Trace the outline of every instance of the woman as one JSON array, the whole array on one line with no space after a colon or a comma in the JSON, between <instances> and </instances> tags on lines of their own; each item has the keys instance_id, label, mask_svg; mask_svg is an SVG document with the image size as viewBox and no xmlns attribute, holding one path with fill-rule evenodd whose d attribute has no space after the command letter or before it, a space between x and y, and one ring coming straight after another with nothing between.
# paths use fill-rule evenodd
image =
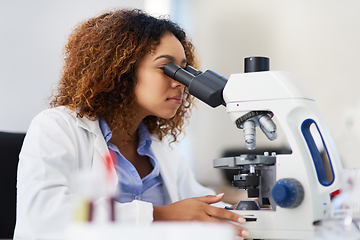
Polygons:
<instances>
[{"instance_id":1,"label":"woman","mask_svg":"<svg viewBox=\"0 0 360 240\"><path fill-rule=\"evenodd\" d=\"M215 196L212 190L200 186L174 146L169 145L168 136L173 143L182 131L193 100L183 85L165 75L162 70L167 63L172 62L184 67L188 64L196 66L192 43L187 40L183 30L169 20L153 18L138 10L119 10L113 12L109 12L78 25L71 35L65 48L65 60L58 90L51 103L52 108L40 113L31 123L21 152L18 173L18 189L17 222L15 232L15 239L30 239L41 238L48 239L61 238L64 229L71 220L77 196L75 183L80 173L85 171L100 172L104 169L103 157L111 153L117 162L111 169L115 175L115 209L119 221L131 222L135 224L174 220L224 221L218 218L244 223L244 218L232 212L209 205L221 202L223 194ZM107 200L107 196L95 187L94 191L99 195L95 200L95 207ZM236 226L241 236L249 234L243 228Z\"/></svg>"}]
</instances>

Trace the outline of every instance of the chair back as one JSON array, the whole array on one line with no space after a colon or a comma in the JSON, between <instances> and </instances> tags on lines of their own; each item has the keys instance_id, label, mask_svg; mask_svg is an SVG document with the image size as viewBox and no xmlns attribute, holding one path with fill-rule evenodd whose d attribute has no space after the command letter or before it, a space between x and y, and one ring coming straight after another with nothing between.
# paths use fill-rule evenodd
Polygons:
<instances>
[{"instance_id":1,"label":"chair back","mask_svg":"<svg viewBox=\"0 0 360 240\"><path fill-rule=\"evenodd\" d=\"M16 193L17 171L20 150L26 133L16 133L0 132L0 239L12 239L14 231L16 219Z\"/></svg>"}]
</instances>

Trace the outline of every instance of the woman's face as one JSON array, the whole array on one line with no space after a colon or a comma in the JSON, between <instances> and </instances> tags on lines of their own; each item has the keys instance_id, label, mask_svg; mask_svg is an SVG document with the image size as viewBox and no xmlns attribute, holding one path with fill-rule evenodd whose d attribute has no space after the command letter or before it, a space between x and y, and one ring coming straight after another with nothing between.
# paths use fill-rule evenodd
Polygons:
<instances>
[{"instance_id":1,"label":"woman's face","mask_svg":"<svg viewBox=\"0 0 360 240\"><path fill-rule=\"evenodd\" d=\"M136 72L137 84L135 88L136 103L137 103L139 111L138 112L140 118L145 118L146 116L153 115L161 118L168 119L174 116L182 101L184 89L184 85L165 75L163 71L164 68L167 63L172 62L182 67L186 67L186 58L184 50L178 39L172 33L165 33L153 52L146 54L144 58L140 63Z\"/></svg>"}]
</instances>

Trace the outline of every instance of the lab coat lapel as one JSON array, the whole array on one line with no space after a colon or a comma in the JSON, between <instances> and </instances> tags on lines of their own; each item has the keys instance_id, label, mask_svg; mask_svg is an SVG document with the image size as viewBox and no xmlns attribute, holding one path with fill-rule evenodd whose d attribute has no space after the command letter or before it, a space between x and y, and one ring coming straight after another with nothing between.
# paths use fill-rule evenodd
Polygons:
<instances>
[{"instance_id":1,"label":"lab coat lapel","mask_svg":"<svg viewBox=\"0 0 360 240\"><path fill-rule=\"evenodd\" d=\"M106 172L104 157L108 154L110 154L105 140L102 134L99 124L98 120L92 121L86 118L77 118L77 123L78 125L91 133L91 137L93 142L94 150L93 154L92 171L95 175L105 176ZM112 175L114 176L111 183L109 183L108 189L113 196L116 193L118 178L115 165L113 165L112 170Z\"/></svg>"},{"instance_id":2,"label":"lab coat lapel","mask_svg":"<svg viewBox=\"0 0 360 240\"><path fill-rule=\"evenodd\" d=\"M159 139L152 137L152 141L151 150L158 162L160 167L160 171L165 187L164 189L167 190L168 194L170 198L170 202L174 202L179 201L178 191L176 182L177 176L176 168L167 165L171 164L171 160L165 150L164 143L159 140Z\"/></svg>"}]
</instances>

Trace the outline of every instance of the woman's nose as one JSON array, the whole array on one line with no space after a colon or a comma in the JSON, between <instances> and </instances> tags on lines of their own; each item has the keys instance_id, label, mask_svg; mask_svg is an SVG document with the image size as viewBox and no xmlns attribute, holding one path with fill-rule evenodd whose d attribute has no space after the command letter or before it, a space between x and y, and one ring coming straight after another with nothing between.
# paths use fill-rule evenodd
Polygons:
<instances>
[{"instance_id":1,"label":"woman's nose","mask_svg":"<svg viewBox=\"0 0 360 240\"><path fill-rule=\"evenodd\" d=\"M171 84L173 88L183 88L186 86L184 85L178 81L173 79L170 80L172 80Z\"/></svg>"}]
</instances>

